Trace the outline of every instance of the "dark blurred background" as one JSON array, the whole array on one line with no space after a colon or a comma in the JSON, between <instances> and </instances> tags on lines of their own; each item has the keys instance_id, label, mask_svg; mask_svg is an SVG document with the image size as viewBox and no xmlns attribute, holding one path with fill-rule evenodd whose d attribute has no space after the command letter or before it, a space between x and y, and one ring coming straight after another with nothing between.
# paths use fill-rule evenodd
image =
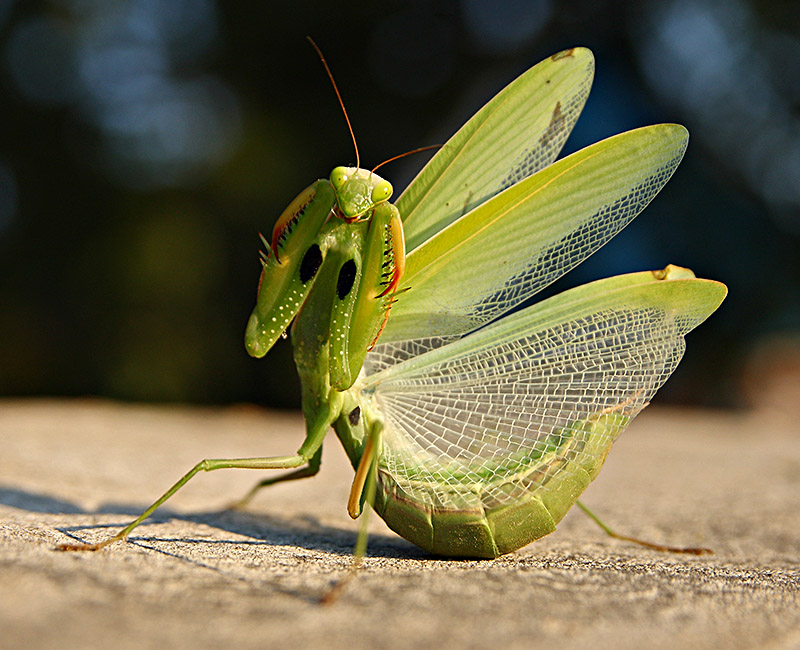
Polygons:
<instances>
[{"instance_id":1,"label":"dark blurred background","mask_svg":"<svg viewBox=\"0 0 800 650\"><path fill-rule=\"evenodd\" d=\"M288 340L259 362L248 357L241 342L259 277L258 239L299 191L337 165L355 162L351 142L330 84L305 35L313 36L327 56L349 111L365 166L410 149L443 141L507 82L544 57L576 44L590 46L598 59L594 89L565 153L630 128L663 121L683 122L692 133L688 154L672 181L650 207L616 239L559 283L560 288L623 272L680 264L729 285L730 295L718 313L689 337L686 359L658 401L719 406L768 405L786 399L785 387L800 381L800 2L761 0L570 1L330 2L227 2L208 0L0 0L0 372L0 395L96 395L129 400L182 401L221 404L246 401L284 407L297 405L299 393ZM401 190L426 159L424 153L395 163L381 172Z\"/></svg>"}]
</instances>

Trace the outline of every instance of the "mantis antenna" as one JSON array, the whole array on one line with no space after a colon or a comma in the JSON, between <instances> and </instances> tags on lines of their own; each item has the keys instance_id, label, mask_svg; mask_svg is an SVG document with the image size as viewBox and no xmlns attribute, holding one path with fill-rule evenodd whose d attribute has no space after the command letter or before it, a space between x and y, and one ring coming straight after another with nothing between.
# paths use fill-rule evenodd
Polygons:
<instances>
[{"instance_id":1,"label":"mantis antenna","mask_svg":"<svg viewBox=\"0 0 800 650\"><path fill-rule=\"evenodd\" d=\"M382 166L386 164L410 155L421 152L438 148L439 148L443 145L438 144L434 144L414 149L398 155L392 157L380 163L374 167L371 171L373 173Z\"/></svg>"},{"instance_id":2,"label":"mantis antenna","mask_svg":"<svg viewBox=\"0 0 800 650\"><path fill-rule=\"evenodd\" d=\"M350 133L352 138L356 155L356 167L360 168L360 160L359 153L353 129L340 93L330 69L326 60L321 50L310 36L306 36L307 39L317 53L325 69L334 89L342 110Z\"/></svg>"}]
</instances>

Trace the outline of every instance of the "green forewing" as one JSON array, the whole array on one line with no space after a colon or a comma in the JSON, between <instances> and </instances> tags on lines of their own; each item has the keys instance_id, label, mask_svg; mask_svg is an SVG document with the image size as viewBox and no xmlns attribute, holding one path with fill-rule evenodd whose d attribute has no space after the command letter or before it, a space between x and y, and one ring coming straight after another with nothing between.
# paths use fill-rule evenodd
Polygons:
<instances>
[{"instance_id":1,"label":"green forewing","mask_svg":"<svg viewBox=\"0 0 800 650\"><path fill-rule=\"evenodd\" d=\"M496 193L548 165L556 158L580 113L588 96L594 72L594 57L587 48L574 48L548 58L524 73L500 92L468 121L433 157L398 199L396 203L404 222L407 250L413 250L432 235Z\"/></svg>"},{"instance_id":2,"label":"green forewing","mask_svg":"<svg viewBox=\"0 0 800 650\"><path fill-rule=\"evenodd\" d=\"M561 160L511 186L440 231L408 254L397 303L381 338L381 343L426 337L456 337L495 319L561 276L613 237L649 203L673 173L685 151L689 133L680 125L664 124L630 131L601 141Z\"/></svg>"},{"instance_id":3,"label":"green forewing","mask_svg":"<svg viewBox=\"0 0 800 650\"><path fill-rule=\"evenodd\" d=\"M557 522L597 472L614 440L674 370L684 351L684 336L718 307L726 292L723 284L694 278L679 268L677 273L636 273L602 280L576 288L521 311L448 345L386 367L383 371L365 377L361 390L375 399L385 420L380 468L385 478L395 483L401 496L440 510L492 509L535 497L542 498Z\"/></svg>"}]
</instances>

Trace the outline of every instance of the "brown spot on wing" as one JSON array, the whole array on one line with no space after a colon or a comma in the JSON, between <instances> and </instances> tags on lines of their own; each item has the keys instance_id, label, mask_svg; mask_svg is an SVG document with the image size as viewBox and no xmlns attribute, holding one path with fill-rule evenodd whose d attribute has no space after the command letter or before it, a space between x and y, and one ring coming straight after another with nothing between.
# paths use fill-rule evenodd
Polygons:
<instances>
[{"instance_id":1,"label":"brown spot on wing","mask_svg":"<svg viewBox=\"0 0 800 650\"><path fill-rule=\"evenodd\" d=\"M540 144L542 147L546 147L565 129L565 117L561 110L561 104L558 100L553 110L550 123L540 138Z\"/></svg>"},{"instance_id":2,"label":"brown spot on wing","mask_svg":"<svg viewBox=\"0 0 800 650\"><path fill-rule=\"evenodd\" d=\"M570 49L562 51L551 56L551 60L556 61L560 59L570 57L574 55L575 48L570 48Z\"/></svg>"}]
</instances>

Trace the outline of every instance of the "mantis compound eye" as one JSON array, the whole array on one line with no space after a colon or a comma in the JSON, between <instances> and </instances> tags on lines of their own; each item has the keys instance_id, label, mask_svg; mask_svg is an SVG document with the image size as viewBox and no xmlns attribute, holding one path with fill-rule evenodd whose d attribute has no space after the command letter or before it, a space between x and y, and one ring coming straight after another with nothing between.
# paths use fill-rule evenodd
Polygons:
<instances>
[{"instance_id":1,"label":"mantis compound eye","mask_svg":"<svg viewBox=\"0 0 800 650\"><path fill-rule=\"evenodd\" d=\"M333 186L337 191L341 190L344 185L348 179L348 169L342 166L334 168L330 176L330 181Z\"/></svg>"},{"instance_id":2,"label":"mantis compound eye","mask_svg":"<svg viewBox=\"0 0 800 650\"><path fill-rule=\"evenodd\" d=\"M373 203L379 203L387 200L391 197L393 190L392 184L385 180L381 180L376 184L372 190L371 197Z\"/></svg>"}]
</instances>

